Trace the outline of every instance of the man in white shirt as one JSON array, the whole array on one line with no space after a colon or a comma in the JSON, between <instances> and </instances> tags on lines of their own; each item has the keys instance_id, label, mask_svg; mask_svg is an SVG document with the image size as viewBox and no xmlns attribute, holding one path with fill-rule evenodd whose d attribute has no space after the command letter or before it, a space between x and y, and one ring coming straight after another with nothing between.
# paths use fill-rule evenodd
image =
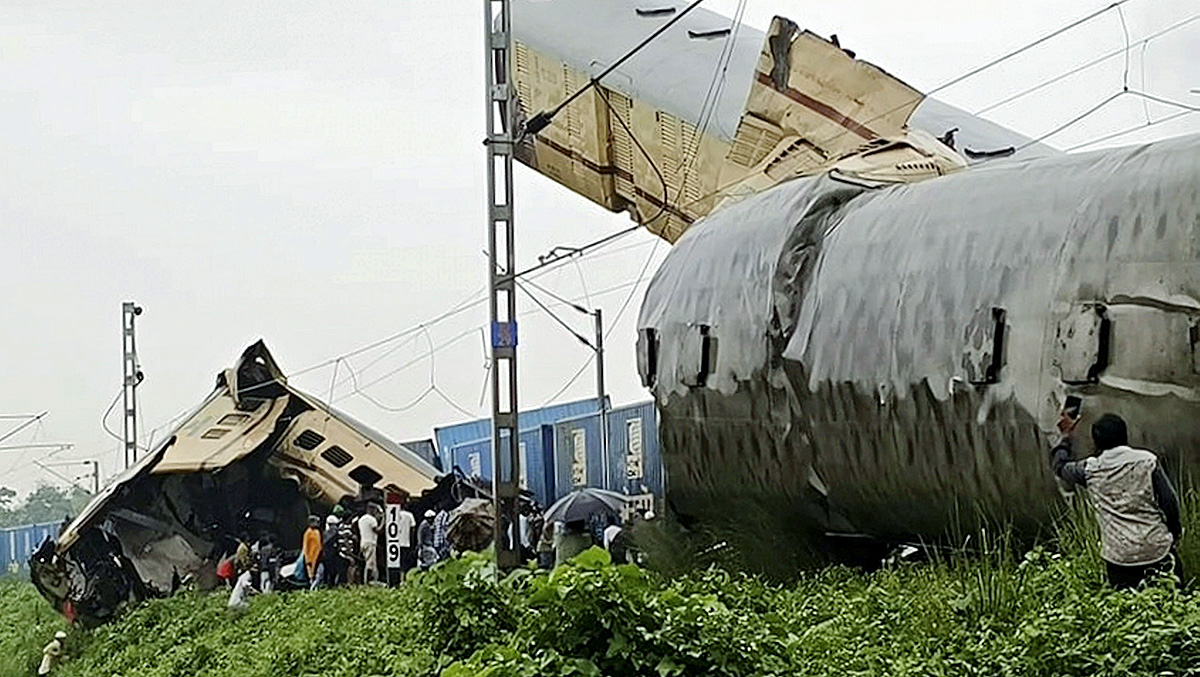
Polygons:
<instances>
[{"instance_id":1,"label":"man in white shirt","mask_svg":"<svg viewBox=\"0 0 1200 677\"><path fill-rule=\"evenodd\" d=\"M378 518L373 514L377 508L373 506L369 506L366 513L358 519L358 525L361 551L364 559L364 570L363 583L377 582L378 578L377 545L380 527Z\"/></svg>"},{"instance_id":2,"label":"man in white shirt","mask_svg":"<svg viewBox=\"0 0 1200 677\"><path fill-rule=\"evenodd\" d=\"M251 571L247 570L242 572L239 576L228 601L228 608L235 611L242 611L248 607L248 597L256 593L252 584L252 575Z\"/></svg>"},{"instance_id":3,"label":"man in white shirt","mask_svg":"<svg viewBox=\"0 0 1200 677\"><path fill-rule=\"evenodd\" d=\"M412 540L413 531L416 525L415 516L408 509L405 503L399 512L397 520L398 534L397 538L400 551L400 566L402 579L406 572L414 567L416 558Z\"/></svg>"},{"instance_id":4,"label":"man in white shirt","mask_svg":"<svg viewBox=\"0 0 1200 677\"><path fill-rule=\"evenodd\" d=\"M57 631L53 640L44 647L43 652L43 658L36 675L41 676L49 675L59 660L63 651L63 641L67 637L66 633L62 631Z\"/></svg>"},{"instance_id":5,"label":"man in white shirt","mask_svg":"<svg viewBox=\"0 0 1200 677\"><path fill-rule=\"evenodd\" d=\"M618 523L614 521L603 530L603 547L607 550L611 550L612 543L621 532L622 528Z\"/></svg>"}]
</instances>

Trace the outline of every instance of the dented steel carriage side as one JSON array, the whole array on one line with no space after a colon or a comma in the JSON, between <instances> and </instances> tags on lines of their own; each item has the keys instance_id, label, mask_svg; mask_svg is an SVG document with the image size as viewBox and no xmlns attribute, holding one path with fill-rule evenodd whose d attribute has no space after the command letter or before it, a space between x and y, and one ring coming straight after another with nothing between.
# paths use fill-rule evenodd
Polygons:
<instances>
[{"instance_id":1,"label":"dented steel carriage side","mask_svg":"<svg viewBox=\"0 0 1200 677\"><path fill-rule=\"evenodd\" d=\"M658 400L669 500L682 517L714 522L748 513L792 537L842 533L879 539L936 538L985 520L1007 522L1026 535L1044 524L1058 497L1045 460L1049 433L1068 392L1084 396L1084 422L1108 410L1126 417L1134 442L1157 451L1177 475L1200 469L1200 135L1117 150L998 164L911 185L867 189L822 176L796 180L720 208L691 228L671 251L648 289L639 320L639 370Z\"/></svg>"}]
</instances>

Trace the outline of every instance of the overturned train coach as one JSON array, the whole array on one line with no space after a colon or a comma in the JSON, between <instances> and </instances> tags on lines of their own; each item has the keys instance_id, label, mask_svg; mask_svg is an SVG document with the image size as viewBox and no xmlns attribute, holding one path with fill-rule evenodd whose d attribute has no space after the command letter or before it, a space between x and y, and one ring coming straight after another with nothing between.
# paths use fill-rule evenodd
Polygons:
<instances>
[{"instance_id":1,"label":"overturned train coach","mask_svg":"<svg viewBox=\"0 0 1200 677\"><path fill-rule=\"evenodd\" d=\"M345 497L358 495L364 485L434 499L441 487L438 470L419 455L290 385L261 341L246 349L235 367L219 374L214 391L161 443L102 491L54 542L48 541L30 559L31 575L38 590L60 611L87 624L105 621L126 602L171 592L189 576L201 586L215 582L215 564L232 537L242 532L275 534L281 544L299 544L310 510L327 508Z\"/></svg>"},{"instance_id":2,"label":"overturned train coach","mask_svg":"<svg viewBox=\"0 0 1200 677\"><path fill-rule=\"evenodd\" d=\"M684 232L649 286L638 322L639 372L658 401L668 500L682 521L718 525L735 515L747 549L764 548L758 561L778 560L779 544L819 542L827 551L840 543L937 538L997 521L1029 535L1044 526L1061 499L1047 462L1048 444L1067 395L1083 396L1082 431L1104 411L1125 417L1133 443L1156 451L1177 480L1200 469L1200 135L1122 149L993 164L918 183L869 189L826 175L795 179L737 202L730 200Z\"/></svg>"}]
</instances>

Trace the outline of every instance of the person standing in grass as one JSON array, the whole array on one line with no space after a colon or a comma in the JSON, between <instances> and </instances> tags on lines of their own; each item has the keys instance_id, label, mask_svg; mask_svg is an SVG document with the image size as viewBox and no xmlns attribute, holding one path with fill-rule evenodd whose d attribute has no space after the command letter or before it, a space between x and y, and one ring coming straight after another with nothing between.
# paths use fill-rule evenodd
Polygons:
<instances>
[{"instance_id":1,"label":"person standing in grass","mask_svg":"<svg viewBox=\"0 0 1200 677\"><path fill-rule=\"evenodd\" d=\"M339 539L340 535L340 521L338 516L331 514L326 519L326 528L323 536L322 553L321 557L322 563L320 568L324 569L324 574L319 576L321 580L320 585L324 587L333 587L346 584L346 564L342 558Z\"/></svg>"},{"instance_id":2,"label":"person standing in grass","mask_svg":"<svg viewBox=\"0 0 1200 677\"><path fill-rule=\"evenodd\" d=\"M417 529L417 542L418 566L423 570L430 568L438 561L437 551L433 544L434 538L434 520L436 515L433 510L426 510L423 519Z\"/></svg>"},{"instance_id":3,"label":"person standing in grass","mask_svg":"<svg viewBox=\"0 0 1200 677\"><path fill-rule=\"evenodd\" d=\"M1058 425L1064 437L1051 451L1051 462L1054 474L1069 487L1085 487L1100 527L1102 557L1105 562L1109 584L1118 589L1134 588L1147 578L1164 574L1173 574L1182 582L1182 569L1174 551L1182 533L1179 502L1167 476L1153 452L1129 447L1125 421L1113 413L1104 414L1092 425L1091 434L1097 453L1094 457L1072 460L1072 435L1078 418L1065 411Z\"/></svg>"},{"instance_id":4,"label":"person standing in grass","mask_svg":"<svg viewBox=\"0 0 1200 677\"><path fill-rule=\"evenodd\" d=\"M566 523L559 537L555 547L555 566L561 565L578 555L592 546L593 542L585 520L573 520Z\"/></svg>"},{"instance_id":5,"label":"person standing in grass","mask_svg":"<svg viewBox=\"0 0 1200 677\"><path fill-rule=\"evenodd\" d=\"M312 587L315 587L317 580L317 569L322 549L322 540L320 527L321 523L320 517L316 515L310 515L308 525L303 537L303 553L305 570Z\"/></svg>"},{"instance_id":6,"label":"person standing in grass","mask_svg":"<svg viewBox=\"0 0 1200 677\"><path fill-rule=\"evenodd\" d=\"M359 551L356 521L339 505L334 507L334 514L340 518L338 529L338 540L339 554L345 569L345 582L349 585L357 585L360 581L360 574L361 568L358 563Z\"/></svg>"},{"instance_id":7,"label":"person standing in grass","mask_svg":"<svg viewBox=\"0 0 1200 677\"><path fill-rule=\"evenodd\" d=\"M43 657L36 674L40 676L50 675L60 659L63 651L63 641L67 637L66 633L62 631L55 632L54 638L43 648Z\"/></svg>"},{"instance_id":8,"label":"person standing in grass","mask_svg":"<svg viewBox=\"0 0 1200 677\"><path fill-rule=\"evenodd\" d=\"M363 583L372 583L378 581L378 568L377 551L378 537L380 528L378 519L375 515L375 506L369 506L366 512L358 519L361 552L364 560Z\"/></svg>"}]
</instances>

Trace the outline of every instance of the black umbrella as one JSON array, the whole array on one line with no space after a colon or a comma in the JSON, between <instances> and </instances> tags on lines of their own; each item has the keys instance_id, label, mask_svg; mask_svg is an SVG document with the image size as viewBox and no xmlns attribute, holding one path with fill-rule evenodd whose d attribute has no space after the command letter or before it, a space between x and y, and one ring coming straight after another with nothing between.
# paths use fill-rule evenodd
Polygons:
<instances>
[{"instance_id":1,"label":"black umbrella","mask_svg":"<svg viewBox=\"0 0 1200 677\"><path fill-rule=\"evenodd\" d=\"M558 521L569 522L586 519L595 513L608 512L618 516L626 500L624 495L606 490L594 488L582 488L567 495L555 502L545 513L545 521L550 522Z\"/></svg>"}]
</instances>

